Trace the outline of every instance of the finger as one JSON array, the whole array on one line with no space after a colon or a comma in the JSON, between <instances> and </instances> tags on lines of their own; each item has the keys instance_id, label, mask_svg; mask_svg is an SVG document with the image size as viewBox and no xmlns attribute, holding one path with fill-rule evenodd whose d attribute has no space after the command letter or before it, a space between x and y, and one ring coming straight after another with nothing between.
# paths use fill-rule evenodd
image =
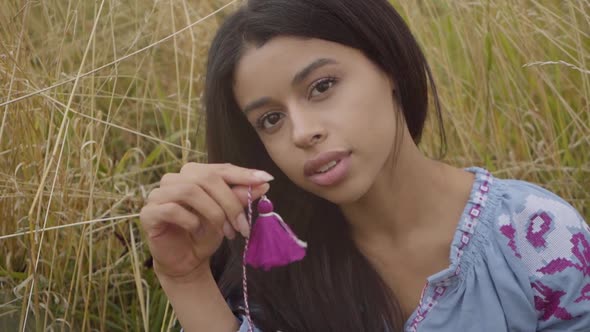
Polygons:
<instances>
[{"instance_id":1,"label":"finger","mask_svg":"<svg viewBox=\"0 0 590 332\"><path fill-rule=\"evenodd\" d=\"M223 164L223 166L216 168L217 174L222 177L225 182L232 185L256 185L268 182L274 180L273 176L265 171L245 168L237 166L230 164Z\"/></svg>"},{"instance_id":2,"label":"finger","mask_svg":"<svg viewBox=\"0 0 590 332\"><path fill-rule=\"evenodd\" d=\"M181 175L186 175L193 180L208 178L212 176L219 176L223 178L225 182L231 185L256 185L271 181L275 178L266 172L261 170L245 168L228 163L222 164L210 164L188 163L184 165L179 173Z\"/></svg>"},{"instance_id":3,"label":"finger","mask_svg":"<svg viewBox=\"0 0 590 332\"><path fill-rule=\"evenodd\" d=\"M250 174L245 176L239 175L228 175L227 171L217 170L213 172L189 173L167 173L161 178L159 183L160 187L171 186L186 183L191 183L198 184L210 178L215 176L223 178L225 182L231 185L256 186L268 182L264 176L258 177L254 174L255 171L250 170Z\"/></svg>"},{"instance_id":4,"label":"finger","mask_svg":"<svg viewBox=\"0 0 590 332\"><path fill-rule=\"evenodd\" d=\"M194 175L188 175L176 173L167 173L162 177L159 189L154 189L153 193L163 188L175 186L192 182L199 182ZM233 219L228 226L224 230L224 235L230 239L235 238L235 230L241 231L239 232L243 234L247 234L249 228L244 218L240 218L242 226L238 226L239 224ZM253 185L253 200L258 198L268 191L270 187L268 183L265 182L261 184ZM247 190L248 186L235 186L237 193L238 191L239 200L243 206L247 205ZM160 195L169 201L170 199L168 194ZM153 197L151 195L147 198L149 202L153 201ZM192 177L196 179L192 181L187 179ZM208 177L205 181L208 181L212 177ZM231 225L235 229L227 228Z\"/></svg>"},{"instance_id":5,"label":"finger","mask_svg":"<svg viewBox=\"0 0 590 332\"><path fill-rule=\"evenodd\" d=\"M201 186L221 207L229 220L234 227L236 229L245 237L249 237L250 228L244 212L243 205L225 181L217 176L209 179L204 183Z\"/></svg>"},{"instance_id":6,"label":"finger","mask_svg":"<svg viewBox=\"0 0 590 332\"><path fill-rule=\"evenodd\" d=\"M152 204L163 204L169 202L175 202L188 207L204 218L208 222L221 233L223 230L223 225L227 222L227 217L225 212L219 204L206 192L198 185L184 183L173 186L160 187L159 190L151 192L149 200Z\"/></svg>"},{"instance_id":7,"label":"finger","mask_svg":"<svg viewBox=\"0 0 590 332\"><path fill-rule=\"evenodd\" d=\"M176 225L186 230L187 232L195 234L199 231L200 223L198 216L188 211L179 204L172 202L168 202L160 205L152 204L144 206L140 213L140 220L143 228L150 238L154 238L160 235L165 228L165 223Z\"/></svg>"},{"instance_id":8,"label":"finger","mask_svg":"<svg viewBox=\"0 0 590 332\"><path fill-rule=\"evenodd\" d=\"M236 186L231 189L238 198L242 204L242 206L246 206L248 203L248 194L249 186ZM252 201L254 201L266 194L270 188L270 184L264 182L264 184L252 187Z\"/></svg>"},{"instance_id":9,"label":"finger","mask_svg":"<svg viewBox=\"0 0 590 332\"><path fill-rule=\"evenodd\" d=\"M231 189L238 198L243 206L247 206L248 202L248 191L250 189L246 186L236 186ZM252 201L253 201L259 198L263 195L269 190L270 186L267 182L263 184L252 188L251 197Z\"/></svg>"},{"instance_id":10,"label":"finger","mask_svg":"<svg viewBox=\"0 0 590 332\"><path fill-rule=\"evenodd\" d=\"M224 224L223 229L224 235L230 240L231 240L235 239L236 233L235 229L233 227L229 221L226 221Z\"/></svg>"}]
</instances>

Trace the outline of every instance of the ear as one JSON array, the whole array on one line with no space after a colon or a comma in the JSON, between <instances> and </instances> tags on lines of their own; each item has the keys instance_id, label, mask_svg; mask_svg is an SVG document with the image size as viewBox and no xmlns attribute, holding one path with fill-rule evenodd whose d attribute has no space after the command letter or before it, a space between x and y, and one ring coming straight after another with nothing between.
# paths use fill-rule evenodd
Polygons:
<instances>
[{"instance_id":1,"label":"ear","mask_svg":"<svg viewBox=\"0 0 590 332\"><path fill-rule=\"evenodd\" d=\"M387 81L389 85L390 89L391 92L392 90L393 95L396 96L398 95L398 87L397 83L393 78L388 76Z\"/></svg>"},{"instance_id":2,"label":"ear","mask_svg":"<svg viewBox=\"0 0 590 332\"><path fill-rule=\"evenodd\" d=\"M395 103L397 108L401 107L401 103L399 91L396 81L391 78L388 78L388 82L391 93L392 98L394 103Z\"/></svg>"}]
</instances>

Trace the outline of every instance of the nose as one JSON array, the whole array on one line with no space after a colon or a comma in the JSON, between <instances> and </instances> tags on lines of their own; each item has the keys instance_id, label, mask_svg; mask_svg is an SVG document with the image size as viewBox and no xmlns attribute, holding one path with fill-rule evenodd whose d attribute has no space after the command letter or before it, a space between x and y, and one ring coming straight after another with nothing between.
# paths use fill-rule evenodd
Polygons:
<instances>
[{"instance_id":1,"label":"nose","mask_svg":"<svg viewBox=\"0 0 590 332\"><path fill-rule=\"evenodd\" d=\"M327 131L318 118L304 111L295 111L290 114L292 125L292 139L295 145L300 148L307 148L320 143L326 139L327 135Z\"/></svg>"}]
</instances>

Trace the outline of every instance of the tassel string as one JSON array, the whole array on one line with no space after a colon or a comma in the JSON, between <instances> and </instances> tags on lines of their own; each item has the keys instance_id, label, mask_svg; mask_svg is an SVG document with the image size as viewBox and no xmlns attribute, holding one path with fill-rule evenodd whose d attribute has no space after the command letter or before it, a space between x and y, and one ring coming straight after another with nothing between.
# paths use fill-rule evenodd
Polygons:
<instances>
[{"instance_id":1,"label":"tassel string","mask_svg":"<svg viewBox=\"0 0 590 332\"><path fill-rule=\"evenodd\" d=\"M244 302L246 318L247 318L249 325L248 332L253 332L253 327L254 325L251 317L248 299L247 279L246 266L246 254L248 249L249 243L249 236L245 240L245 247L243 253L242 270L242 281ZM249 186L248 195L248 221L251 231L252 229L252 198L251 191L253 187Z\"/></svg>"}]
</instances>

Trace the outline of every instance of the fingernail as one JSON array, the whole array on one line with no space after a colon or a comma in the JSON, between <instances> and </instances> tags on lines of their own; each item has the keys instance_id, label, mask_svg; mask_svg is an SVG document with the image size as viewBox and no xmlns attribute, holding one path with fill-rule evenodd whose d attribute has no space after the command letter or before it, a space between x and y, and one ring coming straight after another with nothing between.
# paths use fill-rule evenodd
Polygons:
<instances>
[{"instance_id":1,"label":"fingernail","mask_svg":"<svg viewBox=\"0 0 590 332\"><path fill-rule=\"evenodd\" d=\"M238 217L237 219L238 227L240 231L240 232L244 237L248 237L250 232L249 227L249 225L244 213L241 213Z\"/></svg>"},{"instance_id":2,"label":"fingernail","mask_svg":"<svg viewBox=\"0 0 590 332\"><path fill-rule=\"evenodd\" d=\"M235 232L229 221L226 221L223 226L223 230L224 234L228 239L233 240L235 237Z\"/></svg>"},{"instance_id":3,"label":"fingernail","mask_svg":"<svg viewBox=\"0 0 590 332\"><path fill-rule=\"evenodd\" d=\"M270 184L266 183L264 184L263 185L264 189L265 187L263 194L266 194L270 188Z\"/></svg>"},{"instance_id":4,"label":"fingernail","mask_svg":"<svg viewBox=\"0 0 590 332\"><path fill-rule=\"evenodd\" d=\"M268 173L263 171L256 171L255 173L254 171L254 176L259 179L263 181L270 181L274 180L274 177Z\"/></svg>"}]
</instances>

